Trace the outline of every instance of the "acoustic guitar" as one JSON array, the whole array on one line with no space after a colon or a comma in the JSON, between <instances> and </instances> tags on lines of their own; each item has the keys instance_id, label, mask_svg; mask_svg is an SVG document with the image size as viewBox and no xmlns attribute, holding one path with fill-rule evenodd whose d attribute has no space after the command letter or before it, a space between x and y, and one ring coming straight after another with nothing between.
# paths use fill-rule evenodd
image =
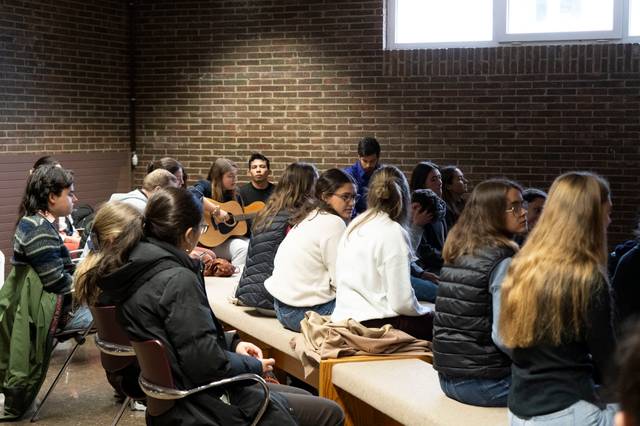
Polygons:
<instances>
[{"instance_id":1,"label":"acoustic guitar","mask_svg":"<svg viewBox=\"0 0 640 426\"><path fill-rule=\"evenodd\" d=\"M252 203L244 208L236 201L231 201L222 203L209 199L213 203L219 205L221 209L228 213L228 218L224 221L219 221L211 218L211 214L204 214L205 223L209 226L207 232L202 234L199 240L200 244L207 247L215 247L226 241L229 237L246 235L248 229L246 220L256 216L257 212L264 208L265 203L258 201Z\"/></svg>"}]
</instances>

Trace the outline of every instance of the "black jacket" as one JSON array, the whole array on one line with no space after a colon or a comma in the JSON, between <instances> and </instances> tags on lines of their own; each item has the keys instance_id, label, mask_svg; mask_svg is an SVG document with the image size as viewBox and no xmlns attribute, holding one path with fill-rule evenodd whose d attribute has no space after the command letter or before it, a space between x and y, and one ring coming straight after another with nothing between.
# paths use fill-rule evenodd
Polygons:
<instances>
[{"instance_id":1,"label":"black jacket","mask_svg":"<svg viewBox=\"0 0 640 426\"><path fill-rule=\"evenodd\" d=\"M623 323L632 318L637 318L640 314L640 286L637 279L640 275L640 242L635 247L630 250L619 260L612 283L613 288L618 322Z\"/></svg>"},{"instance_id":2,"label":"black jacket","mask_svg":"<svg viewBox=\"0 0 640 426\"><path fill-rule=\"evenodd\" d=\"M492 379L504 378L510 374L511 361L493 342L491 337L492 325L492 298L489 287L490 276L495 267L504 259L513 256L514 252L511 248L485 248L475 255L459 257L454 264L445 264L441 271L436 303L433 338L434 369L447 376Z\"/></svg>"},{"instance_id":3,"label":"black jacket","mask_svg":"<svg viewBox=\"0 0 640 426\"><path fill-rule=\"evenodd\" d=\"M243 373L262 374L262 366L259 360L233 352L239 341L237 337L226 336L221 325L211 310L207 298L199 263L194 263L185 253L170 245L156 240L147 240L139 243L132 252L128 261L122 268L104 277L101 287L107 298L117 304L118 318L132 340L139 341L158 339L163 343L167 351L176 386L182 389L190 388L213 381ZM261 391L253 386L229 388L230 406L219 399L222 391L213 389L176 401L174 407L160 416L147 416L147 424L172 425L221 424L249 424L261 400ZM282 424L293 423L283 398L274 393L266 418L261 424Z\"/></svg>"},{"instance_id":4,"label":"black jacket","mask_svg":"<svg viewBox=\"0 0 640 426\"><path fill-rule=\"evenodd\" d=\"M249 243L246 263L236 291L236 296L244 305L259 308L273 310L274 299L264 286L265 280L271 276L273 272L275 255L279 246L285 238L290 216L288 210L282 210L273 218L273 222L259 233L253 234Z\"/></svg>"},{"instance_id":5,"label":"black jacket","mask_svg":"<svg viewBox=\"0 0 640 426\"><path fill-rule=\"evenodd\" d=\"M423 269L434 273L439 274L443 264L442 251L448 231L444 216L442 218L424 226L423 233L415 253L418 259L416 263Z\"/></svg>"}]
</instances>

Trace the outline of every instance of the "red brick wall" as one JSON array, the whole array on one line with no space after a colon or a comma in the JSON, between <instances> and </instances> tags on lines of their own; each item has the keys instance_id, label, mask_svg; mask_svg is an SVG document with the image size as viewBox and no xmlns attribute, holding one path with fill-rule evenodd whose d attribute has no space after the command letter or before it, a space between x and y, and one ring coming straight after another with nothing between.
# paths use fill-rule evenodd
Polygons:
<instances>
[{"instance_id":1,"label":"red brick wall","mask_svg":"<svg viewBox=\"0 0 640 426\"><path fill-rule=\"evenodd\" d=\"M383 0L306 1L282 0L187 1L138 0L137 31L138 146L142 165L155 156L172 155L183 161L192 177L204 176L213 158L224 155L244 163L250 152L258 149L272 158L277 174L288 162L301 159L317 163L321 169L353 162L357 140L364 135L375 135L383 143L383 159L408 171L420 159L431 159L441 164L457 163L474 182L496 175L509 175L525 184L546 187L559 172L576 168L597 170L612 181L615 208L612 241L618 241L629 235L640 200L640 151L640 45L545 46L388 52L382 50ZM99 1L4 1L0 18L0 153L128 151L128 93L126 1ZM135 169L139 180L143 168Z\"/></svg>"},{"instance_id":2,"label":"red brick wall","mask_svg":"<svg viewBox=\"0 0 640 426\"><path fill-rule=\"evenodd\" d=\"M128 90L127 4L120 0L94 2L65 0L48 1L42 0L5 0L0 7L0 153L48 153L106 151L129 151Z\"/></svg>"},{"instance_id":3,"label":"red brick wall","mask_svg":"<svg viewBox=\"0 0 640 426\"><path fill-rule=\"evenodd\" d=\"M192 177L204 176L214 157L225 156L244 163L251 152L258 149L271 158L277 171L293 160L313 161L322 169L353 162L357 140L364 135L374 135L383 143L383 161L401 166L407 172L418 160L431 159L442 165L457 163L474 183L498 174L515 178L523 184L546 188L559 173L572 169L592 169L606 176L612 183L615 207L612 240L618 241L629 236L640 199L640 45L548 46L409 51L383 51L383 2L379 0L322 0L301 2L290 0L199 2L143 0L139 10L138 111L139 149L144 160L168 154L185 162Z\"/></svg>"}]
</instances>

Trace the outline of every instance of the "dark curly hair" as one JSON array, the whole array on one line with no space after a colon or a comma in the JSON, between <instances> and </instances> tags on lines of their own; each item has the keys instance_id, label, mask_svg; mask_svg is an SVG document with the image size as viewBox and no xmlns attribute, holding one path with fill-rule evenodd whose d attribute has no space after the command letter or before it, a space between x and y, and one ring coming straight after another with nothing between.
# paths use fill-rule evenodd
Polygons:
<instances>
[{"instance_id":1,"label":"dark curly hair","mask_svg":"<svg viewBox=\"0 0 640 426\"><path fill-rule=\"evenodd\" d=\"M446 203L433 191L429 189L419 189L413 191L411 195L411 202L420 204L421 209L433 214L433 220L436 221L441 220L446 215Z\"/></svg>"},{"instance_id":2,"label":"dark curly hair","mask_svg":"<svg viewBox=\"0 0 640 426\"><path fill-rule=\"evenodd\" d=\"M45 212L48 208L49 195L52 194L60 196L63 190L72 186L74 182L72 172L55 165L45 165L37 168L29 178L27 184L25 191L24 215L29 216L36 214L40 210Z\"/></svg>"}]
</instances>

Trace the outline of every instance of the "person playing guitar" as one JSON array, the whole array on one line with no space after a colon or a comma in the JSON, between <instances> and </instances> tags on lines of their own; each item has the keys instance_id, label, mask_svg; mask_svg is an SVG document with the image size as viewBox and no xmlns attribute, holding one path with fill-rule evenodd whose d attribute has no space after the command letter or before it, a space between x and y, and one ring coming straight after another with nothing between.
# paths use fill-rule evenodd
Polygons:
<instances>
[{"instance_id":1,"label":"person playing guitar","mask_svg":"<svg viewBox=\"0 0 640 426\"><path fill-rule=\"evenodd\" d=\"M205 220L213 230L220 224L233 219L233 215L228 212L223 208L232 205L223 203L234 202L239 204L242 214L243 200L237 192L237 166L231 160L224 158L219 158L212 164L206 180L200 180L190 188L191 192L202 199L205 212ZM229 259L235 267L245 265L248 245L249 241L244 231L241 235L235 235L225 239L215 247L215 252L218 257Z\"/></svg>"}]
</instances>

